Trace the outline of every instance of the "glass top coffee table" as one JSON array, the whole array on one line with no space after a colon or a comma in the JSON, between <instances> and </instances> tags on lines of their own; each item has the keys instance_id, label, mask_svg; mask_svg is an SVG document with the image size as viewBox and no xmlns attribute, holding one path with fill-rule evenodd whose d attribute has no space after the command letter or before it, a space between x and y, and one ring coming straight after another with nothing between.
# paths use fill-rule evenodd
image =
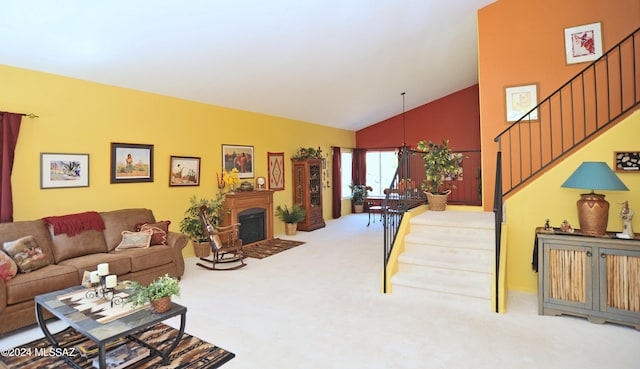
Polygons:
<instances>
[{"instance_id":1,"label":"glass top coffee table","mask_svg":"<svg viewBox=\"0 0 640 369\"><path fill-rule=\"evenodd\" d=\"M149 348L151 355L137 363L149 361L153 357L160 356L163 360L163 365L169 365L169 355L178 344L184 332L186 320L186 307L172 302L169 311L162 313L155 313L147 308L129 312L122 316L109 319L105 322L87 310L78 309L70 299L64 297L76 294L81 294L89 289L81 286L76 286L62 290L36 296L35 302L37 322L46 337L54 348L62 349L47 327L43 314L43 308L94 342L98 347L99 369L106 369L106 348L108 344L123 337ZM162 352L135 337L135 333L142 331L146 328L175 316L180 316L180 327L179 332L171 346ZM81 368L70 356L64 356L65 361L75 368ZM58 350L62 352L67 350Z\"/></svg>"}]
</instances>

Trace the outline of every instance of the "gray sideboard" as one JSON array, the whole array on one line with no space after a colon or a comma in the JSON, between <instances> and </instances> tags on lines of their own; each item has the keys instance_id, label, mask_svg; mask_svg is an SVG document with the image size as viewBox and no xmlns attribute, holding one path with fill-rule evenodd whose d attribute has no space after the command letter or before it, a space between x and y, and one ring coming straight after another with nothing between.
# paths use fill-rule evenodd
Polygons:
<instances>
[{"instance_id":1,"label":"gray sideboard","mask_svg":"<svg viewBox=\"0 0 640 369\"><path fill-rule=\"evenodd\" d=\"M615 234L599 237L579 235L579 229L576 234L560 232L537 234L538 270L538 289L539 315L557 315L564 314L585 317L590 321L596 323L608 322L633 326L640 331L640 239L625 240L615 238Z\"/></svg>"}]
</instances>

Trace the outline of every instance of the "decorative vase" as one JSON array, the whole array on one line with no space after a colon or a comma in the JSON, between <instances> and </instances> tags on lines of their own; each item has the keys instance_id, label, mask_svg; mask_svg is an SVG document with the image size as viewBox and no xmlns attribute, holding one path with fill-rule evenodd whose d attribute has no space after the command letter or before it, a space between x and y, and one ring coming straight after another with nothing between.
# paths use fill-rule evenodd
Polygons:
<instances>
[{"instance_id":1,"label":"decorative vase","mask_svg":"<svg viewBox=\"0 0 640 369\"><path fill-rule=\"evenodd\" d=\"M171 305L171 298L169 297L163 297L163 298L156 300L154 300L150 301L151 305L151 309L156 313L163 313L169 310Z\"/></svg>"},{"instance_id":2,"label":"decorative vase","mask_svg":"<svg viewBox=\"0 0 640 369\"><path fill-rule=\"evenodd\" d=\"M424 192L427 197L428 209L434 211L444 211L446 208L448 195L451 193L451 190L447 190L441 194L433 194L429 192L425 191Z\"/></svg>"},{"instance_id":3,"label":"decorative vase","mask_svg":"<svg viewBox=\"0 0 640 369\"><path fill-rule=\"evenodd\" d=\"M358 205L354 205L354 212L357 213L362 213L363 211L364 205L362 204Z\"/></svg>"},{"instance_id":4,"label":"decorative vase","mask_svg":"<svg viewBox=\"0 0 640 369\"><path fill-rule=\"evenodd\" d=\"M229 192L230 194L234 194L235 192L235 185L230 185L229 188L230 186Z\"/></svg>"},{"instance_id":5,"label":"decorative vase","mask_svg":"<svg viewBox=\"0 0 640 369\"><path fill-rule=\"evenodd\" d=\"M580 231L585 234L599 236L606 235L606 230L608 222L609 204L605 199L605 194L588 193L586 194L581 194L581 198L577 202L578 215L580 227Z\"/></svg>"},{"instance_id":6,"label":"decorative vase","mask_svg":"<svg viewBox=\"0 0 640 369\"><path fill-rule=\"evenodd\" d=\"M285 234L288 235L296 235L297 231L297 223L285 223Z\"/></svg>"}]
</instances>

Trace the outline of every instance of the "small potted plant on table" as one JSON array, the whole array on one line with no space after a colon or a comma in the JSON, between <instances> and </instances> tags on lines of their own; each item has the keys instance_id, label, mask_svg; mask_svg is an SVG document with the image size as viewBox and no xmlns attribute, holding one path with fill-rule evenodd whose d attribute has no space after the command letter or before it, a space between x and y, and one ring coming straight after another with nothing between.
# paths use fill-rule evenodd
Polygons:
<instances>
[{"instance_id":1,"label":"small potted plant on table","mask_svg":"<svg viewBox=\"0 0 640 369\"><path fill-rule=\"evenodd\" d=\"M133 282L131 285L131 293L129 297L129 301L132 305L134 307L150 302L152 310L157 313L165 312L169 310L172 296L180 296L180 288L178 279L165 274L165 275L158 278L153 281L146 287L137 282Z\"/></svg>"},{"instance_id":2,"label":"small potted plant on table","mask_svg":"<svg viewBox=\"0 0 640 369\"><path fill-rule=\"evenodd\" d=\"M290 209L286 205L283 207L278 205L275 210L276 215L281 221L285 222L285 235L295 235L297 230L297 224L305 219L306 213L305 209L299 204L294 204Z\"/></svg>"}]
</instances>

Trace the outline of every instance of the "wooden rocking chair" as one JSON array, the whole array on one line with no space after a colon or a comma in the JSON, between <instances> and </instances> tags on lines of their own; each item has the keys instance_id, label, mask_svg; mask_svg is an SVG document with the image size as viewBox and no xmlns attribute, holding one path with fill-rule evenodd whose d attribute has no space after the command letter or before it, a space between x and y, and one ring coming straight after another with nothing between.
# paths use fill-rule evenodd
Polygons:
<instances>
[{"instance_id":1,"label":"wooden rocking chair","mask_svg":"<svg viewBox=\"0 0 640 369\"><path fill-rule=\"evenodd\" d=\"M210 218L208 210L206 206L202 206L199 211L200 219L203 229L208 236L212 249L212 259L200 258L200 260L210 263L211 266L201 263L197 263L198 266L211 270L235 270L247 266L244 262L244 255L242 241L238 237L239 223L232 224L228 226L219 227L212 224ZM224 267L218 267L218 264L226 264L229 263L234 263L235 265Z\"/></svg>"}]
</instances>

